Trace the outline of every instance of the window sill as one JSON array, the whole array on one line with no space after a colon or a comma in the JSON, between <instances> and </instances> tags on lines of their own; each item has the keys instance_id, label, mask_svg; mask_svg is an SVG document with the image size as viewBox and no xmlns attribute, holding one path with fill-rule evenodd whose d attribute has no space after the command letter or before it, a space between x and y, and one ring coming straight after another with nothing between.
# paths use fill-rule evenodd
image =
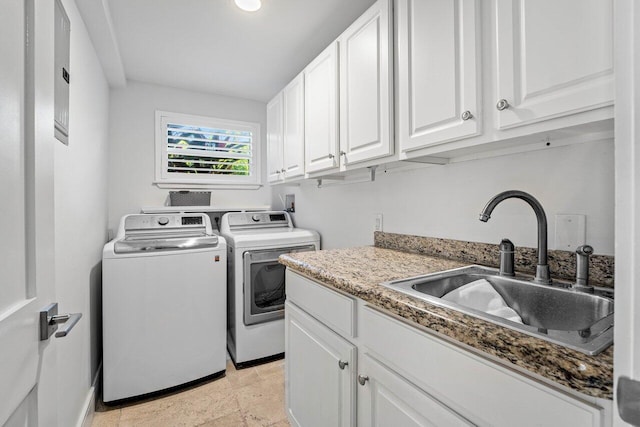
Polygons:
<instances>
[{"instance_id":1,"label":"window sill","mask_svg":"<svg viewBox=\"0 0 640 427\"><path fill-rule=\"evenodd\" d=\"M218 189L219 190L231 189L238 190L256 190L262 187L262 184L243 184L221 183L218 184L214 183L183 182L184 183L172 182L153 181L153 184L159 188L187 190Z\"/></svg>"}]
</instances>

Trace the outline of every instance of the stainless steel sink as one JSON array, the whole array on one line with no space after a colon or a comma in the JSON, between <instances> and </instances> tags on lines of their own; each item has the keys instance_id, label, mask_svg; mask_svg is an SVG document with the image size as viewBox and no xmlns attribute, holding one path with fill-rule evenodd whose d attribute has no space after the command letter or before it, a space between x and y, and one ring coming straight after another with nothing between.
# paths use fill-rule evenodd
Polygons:
<instances>
[{"instance_id":1,"label":"stainless steel sink","mask_svg":"<svg viewBox=\"0 0 640 427\"><path fill-rule=\"evenodd\" d=\"M597 290L594 294L578 292L569 288L537 284L524 277L507 277L498 275L498 270L480 266L469 266L443 272L384 283L383 285L392 289L435 304L451 308L476 317L558 344L568 347L589 355L597 355L613 343L613 322L614 300L603 295L613 296ZM502 297L508 306L517 312L525 324L518 323L442 299L441 297L455 289L479 279L486 279Z\"/></svg>"}]
</instances>

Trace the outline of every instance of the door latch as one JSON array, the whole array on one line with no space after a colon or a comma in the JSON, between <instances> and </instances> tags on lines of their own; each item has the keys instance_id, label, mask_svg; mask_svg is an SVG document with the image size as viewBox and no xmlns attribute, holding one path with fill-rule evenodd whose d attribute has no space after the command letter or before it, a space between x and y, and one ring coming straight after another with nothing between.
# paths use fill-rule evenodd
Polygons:
<instances>
[{"instance_id":1,"label":"door latch","mask_svg":"<svg viewBox=\"0 0 640 427\"><path fill-rule=\"evenodd\" d=\"M56 338L66 336L82 317L82 313L62 314L58 314L58 303L52 303L45 307L40 312L39 322L40 324L40 340L43 341L48 340L51 335L55 332ZM64 325L58 330L59 324Z\"/></svg>"}]
</instances>

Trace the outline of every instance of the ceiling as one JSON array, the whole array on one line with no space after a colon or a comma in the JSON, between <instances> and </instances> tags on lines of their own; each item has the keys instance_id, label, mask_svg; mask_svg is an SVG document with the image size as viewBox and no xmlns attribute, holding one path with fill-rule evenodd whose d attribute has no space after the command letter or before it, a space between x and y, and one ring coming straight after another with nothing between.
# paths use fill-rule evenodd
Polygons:
<instances>
[{"instance_id":1,"label":"ceiling","mask_svg":"<svg viewBox=\"0 0 640 427\"><path fill-rule=\"evenodd\" d=\"M101 0L79 0L78 5L110 82L132 80L197 91L263 101L267 101L281 89L318 54L372 4L375 0L264 0L262 9L252 13L239 10L232 0ZM109 69L124 73L121 79L114 78Z\"/></svg>"}]
</instances>

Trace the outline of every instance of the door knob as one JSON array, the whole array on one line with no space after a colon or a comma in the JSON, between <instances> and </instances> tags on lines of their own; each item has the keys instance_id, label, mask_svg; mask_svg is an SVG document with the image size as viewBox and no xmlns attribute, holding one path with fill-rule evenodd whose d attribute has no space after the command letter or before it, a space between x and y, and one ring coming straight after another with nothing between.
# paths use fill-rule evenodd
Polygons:
<instances>
[{"instance_id":1,"label":"door knob","mask_svg":"<svg viewBox=\"0 0 640 427\"><path fill-rule=\"evenodd\" d=\"M40 312L39 322L40 324L40 340L43 341L48 340L51 335L55 332L55 337L65 337L77 323L83 315L80 313L58 314L58 303L52 303L45 307ZM59 324L64 325L58 330Z\"/></svg>"},{"instance_id":2,"label":"door knob","mask_svg":"<svg viewBox=\"0 0 640 427\"><path fill-rule=\"evenodd\" d=\"M505 99L501 99L497 102L496 107L499 111L502 111L506 109L510 106L507 100Z\"/></svg>"}]
</instances>

